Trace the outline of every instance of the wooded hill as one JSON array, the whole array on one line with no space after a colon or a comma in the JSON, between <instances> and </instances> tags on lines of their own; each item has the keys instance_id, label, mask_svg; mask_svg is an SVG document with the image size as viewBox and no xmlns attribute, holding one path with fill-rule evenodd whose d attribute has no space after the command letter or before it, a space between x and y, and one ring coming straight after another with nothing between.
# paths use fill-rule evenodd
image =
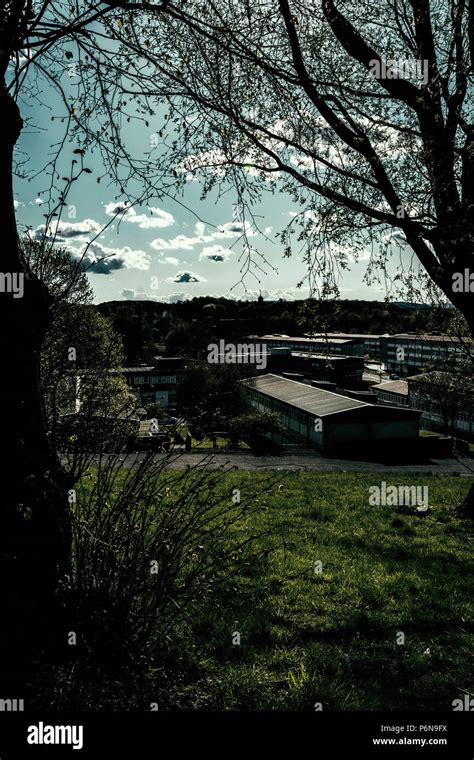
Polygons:
<instances>
[{"instance_id":1,"label":"wooded hill","mask_svg":"<svg viewBox=\"0 0 474 760\"><path fill-rule=\"evenodd\" d=\"M278 333L297 335L312 331L382 334L388 333L445 332L452 309L435 309L424 305L354 300L339 300L320 302L313 300L248 302L200 296L187 301L170 304L151 301L114 301L101 303L95 307L112 321L113 327L123 338L127 364L147 363L157 354L182 354L186 356L197 356L204 350L209 342L220 337L241 338L253 334Z\"/></svg>"}]
</instances>

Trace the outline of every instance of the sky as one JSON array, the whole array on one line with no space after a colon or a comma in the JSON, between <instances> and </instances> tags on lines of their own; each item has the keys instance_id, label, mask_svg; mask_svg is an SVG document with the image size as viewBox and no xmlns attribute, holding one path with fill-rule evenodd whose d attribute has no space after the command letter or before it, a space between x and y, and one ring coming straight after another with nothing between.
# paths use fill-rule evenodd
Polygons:
<instances>
[{"instance_id":1,"label":"sky","mask_svg":"<svg viewBox=\"0 0 474 760\"><path fill-rule=\"evenodd\" d=\"M248 223L247 233L253 245L269 262L255 279L251 274L241 284L242 223L235 220L235 198L229 193L219 200L214 193L202 201L200 181L189 181L179 202L169 198L150 201L146 206L130 206L117 187L96 180L102 169L101 158L96 154L86 153L83 163L91 172L82 175L67 197L67 205L55 230L56 240L75 256L80 256L90 241L87 255L88 275L97 301L147 299L169 302L200 296L224 296L233 298L256 299L261 291L264 298L270 300L308 298L308 286L296 287L307 273L301 254L284 259L282 246L275 236L300 209L283 193L266 196L252 211L259 219L259 232ZM51 90L42 95L43 105L26 101L19 103L25 124L17 146L17 156L21 164L21 175L15 179L15 203L19 228L38 240L44 235L50 181L47 164L56 154L56 146L63 137L64 124L59 117L64 115L64 109ZM363 281L367 260L352 263L339 282L340 296L344 299L382 300L385 294L383 287L367 286ZM127 142L131 154L141 154L150 134L162 128L158 115L146 131L142 124L128 129ZM77 144L66 141L58 162L59 173L69 174L72 160L79 158L73 152Z\"/></svg>"}]
</instances>

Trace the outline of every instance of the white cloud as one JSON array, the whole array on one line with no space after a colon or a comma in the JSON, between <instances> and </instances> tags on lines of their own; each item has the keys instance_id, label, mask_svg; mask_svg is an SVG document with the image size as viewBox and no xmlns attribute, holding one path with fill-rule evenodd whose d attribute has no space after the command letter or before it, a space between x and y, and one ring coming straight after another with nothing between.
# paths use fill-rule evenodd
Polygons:
<instances>
[{"instance_id":1,"label":"white cloud","mask_svg":"<svg viewBox=\"0 0 474 760\"><path fill-rule=\"evenodd\" d=\"M104 245L94 238L102 233L103 225L92 219L86 219L82 221L64 222L56 220L47 225L42 224L29 233L32 239L39 240L44 238L58 245L63 246L74 259L82 259L86 267L90 268L90 272L96 274L105 274L122 269L128 269L149 270L151 261L149 254L141 249L133 249L128 246L120 247Z\"/></svg>"},{"instance_id":2,"label":"white cloud","mask_svg":"<svg viewBox=\"0 0 474 760\"><path fill-rule=\"evenodd\" d=\"M195 236L179 235L172 239L166 240L162 238L158 238L151 241L150 246L154 249L159 251L170 250L193 250L197 245L210 243L216 240L230 238L240 238L244 233L249 237L253 237L258 234L252 227L251 223L247 221L243 223L242 222L230 221L209 233L206 233L206 226L201 222L197 222L195 226Z\"/></svg>"},{"instance_id":3,"label":"white cloud","mask_svg":"<svg viewBox=\"0 0 474 760\"><path fill-rule=\"evenodd\" d=\"M171 304L191 300L195 295L181 292L158 296L140 292L133 289L123 289L121 292L122 297L127 300L145 300L156 301L160 303L166 303Z\"/></svg>"},{"instance_id":4,"label":"white cloud","mask_svg":"<svg viewBox=\"0 0 474 760\"><path fill-rule=\"evenodd\" d=\"M140 290L138 291L131 289L125 288L121 290L121 296L126 300L154 301L160 300L156 295L145 292Z\"/></svg>"},{"instance_id":5,"label":"white cloud","mask_svg":"<svg viewBox=\"0 0 474 760\"><path fill-rule=\"evenodd\" d=\"M233 255L233 253L231 250L222 248L222 246L218 245L213 246L205 247L202 251L199 257L200 260L207 260L217 262L223 262Z\"/></svg>"},{"instance_id":6,"label":"white cloud","mask_svg":"<svg viewBox=\"0 0 474 760\"><path fill-rule=\"evenodd\" d=\"M132 206L125 202L112 202L105 205L105 213L110 217L118 216L125 222L136 224L142 229L165 228L174 224L174 219L173 215L157 207L148 207L149 214L138 214Z\"/></svg>"},{"instance_id":7,"label":"white cloud","mask_svg":"<svg viewBox=\"0 0 474 760\"><path fill-rule=\"evenodd\" d=\"M311 158L303 154L298 154L296 155L291 155L290 160L290 164L299 170L302 169L309 171L314 169L314 160Z\"/></svg>"},{"instance_id":8,"label":"white cloud","mask_svg":"<svg viewBox=\"0 0 474 760\"><path fill-rule=\"evenodd\" d=\"M251 223L247 221L243 222L237 222L233 221L222 225L219 231L214 234L214 238L225 237L240 237L245 234L248 237L254 237L257 233L252 227Z\"/></svg>"},{"instance_id":9,"label":"white cloud","mask_svg":"<svg viewBox=\"0 0 474 760\"><path fill-rule=\"evenodd\" d=\"M38 205L39 206L43 205L45 202L44 200L39 197L38 197L34 200L34 204Z\"/></svg>"},{"instance_id":10,"label":"white cloud","mask_svg":"<svg viewBox=\"0 0 474 760\"><path fill-rule=\"evenodd\" d=\"M22 206L24 206L24 203L15 199L14 202L14 208L17 209Z\"/></svg>"},{"instance_id":11,"label":"white cloud","mask_svg":"<svg viewBox=\"0 0 474 760\"><path fill-rule=\"evenodd\" d=\"M162 259L159 259L156 263L161 264L173 265L175 266L179 264L179 260L177 258L169 256L167 256Z\"/></svg>"},{"instance_id":12,"label":"white cloud","mask_svg":"<svg viewBox=\"0 0 474 760\"><path fill-rule=\"evenodd\" d=\"M294 288L270 290L262 288L261 290L248 290L242 293L236 293L232 291L226 293L223 297L235 300L250 301L256 301L261 292L262 297L267 301L276 301L281 299L289 301L293 301L308 298L308 293L307 289L302 289Z\"/></svg>"},{"instance_id":13,"label":"white cloud","mask_svg":"<svg viewBox=\"0 0 474 760\"><path fill-rule=\"evenodd\" d=\"M175 166L176 171L182 174L186 174L186 181L195 181L199 173L211 173L217 177L223 177L229 165L229 161L225 152L216 147L198 154L190 154ZM228 152L236 158L250 176L259 176L259 169L255 169L253 164L272 171L274 177L277 166L273 159L263 151L253 147L244 149L235 142L233 146ZM262 143L271 149L276 150L282 143L282 139L288 131L281 120L275 124L276 129L281 131L277 138L262 138Z\"/></svg>"},{"instance_id":14,"label":"white cloud","mask_svg":"<svg viewBox=\"0 0 474 760\"><path fill-rule=\"evenodd\" d=\"M305 299L309 298L309 291L307 287L299 289L300 288L294 288L267 290L269 289L238 291L233 290L223 293L206 293L207 297L212 298L224 298L229 300L246 302L251 301L256 301L261 293L265 301L276 301L281 300L293 301Z\"/></svg>"},{"instance_id":15,"label":"white cloud","mask_svg":"<svg viewBox=\"0 0 474 760\"><path fill-rule=\"evenodd\" d=\"M178 271L174 277L167 278L167 282L179 283L183 284L199 282L206 282L205 278L193 272L187 271Z\"/></svg>"},{"instance_id":16,"label":"white cloud","mask_svg":"<svg viewBox=\"0 0 474 760\"><path fill-rule=\"evenodd\" d=\"M65 240L74 239L81 241L88 242L89 238L86 236L92 234L99 234L104 226L92 219L86 219L82 221L64 222L57 220L51 222L47 229L45 224L40 225L31 232L31 236L38 241L44 237L50 240L54 239L58 243Z\"/></svg>"},{"instance_id":17,"label":"white cloud","mask_svg":"<svg viewBox=\"0 0 474 760\"><path fill-rule=\"evenodd\" d=\"M194 296L187 294L180 292L182 293L176 293L161 297L160 300L166 303L177 303L177 302L190 300Z\"/></svg>"},{"instance_id":18,"label":"white cloud","mask_svg":"<svg viewBox=\"0 0 474 760\"><path fill-rule=\"evenodd\" d=\"M294 211L286 212L284 213L293 218L295 217L299 217L301 221L308 220L314 223L321 223L321 217L319 212L312 209L308 209L304 211Z\"/></svg>"},{"instance_id":19,"label":"white cloud","mask_svg":"<svg viewBox=\"0 0 474 760\"><path fill-rule=\"evenodd\" d=\"M147 253L141 250L134 250L126 246L122 248L112 248L104 246L97 242L92 242L86 250L86 245L79 248L67 247L69 254L77 259L81 258L85 266L90 268L90 272L94 274L108 274L113 271L124 269L150 270L150 259Z\"/></svg>"},{"instance_id":20,"label":"white cloud","mask_svg":"<svg viewBox=\"0 0 474 760\"><path fill-rule=\"evenodd\" d=\"M185 173L187 181L191 181L195 179L195 174L201 170L206 169L211 169L216 176L223 176L225 172L223 166L226 162L226 158L223 151L215 149L201 152L200 154L189 155L176 165L175 169L179 173Z\"/></svg>"},{"instance_id":21,"label":"white cloud","mask_svg":"<svg viewBox=\"0 0 474 760\"><path fill-rule=\"evenodd\" d=\"M158 238L151 241L150 246L154 249L159 251L170 250L192 250L196 246L203 243L209 243L213 241L213 237L209 235L200 234L192 237L183 235L179 235L170 240L166 240Z\"/></svg>"},{"instance_id":22,"label":"white cloud","mask_svg":"<svg viewBox=\"0 0 474 760\"><path fill-rule=\"evenodd\" d=\"M133 289L123 289L121 292L122 297L128 300L151 300L159 302L172 304L177 302L190 300L195 296L191 293L180 292L164 295L154 295L137 291ZM280 299L292 301L308 298L309 295L306 289L289 288L272 290L262 289L261 293L266 301L276 301ZM260 293L260 290L249 290L246 292L241 292L237 293L233 291L222 293L207 293L208 298L223 298L235 301L256 301Z\"/></svg>"}]
</instances>

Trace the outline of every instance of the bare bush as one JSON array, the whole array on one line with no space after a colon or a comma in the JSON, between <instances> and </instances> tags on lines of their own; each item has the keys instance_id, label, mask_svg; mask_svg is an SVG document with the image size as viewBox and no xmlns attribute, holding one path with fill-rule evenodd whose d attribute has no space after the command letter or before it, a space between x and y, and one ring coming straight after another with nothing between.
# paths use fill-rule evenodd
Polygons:
<instances>
[{"instance_id":1,"label":"bare bush","mask_svg":"<svg viewBox=\"0 0 474 760\"><path fill-rule=\"evenodd\" d=\"M77 645L64 647L61 660L51 670L48 700L59 707L133 707L162 644L174 624L185 618L191 619L194 602L213 601L223 593L237 593L235 579L243 562L256 561L277 547L274 529L258 529L257 515L264 508L259 497L275 488L275 475L270 474L264 486L241 494L224 483L225 474L235 468L227 466L210 468L212 457L203 457L201 462L185 469L169 469L181 455L172 453L158 460L151 454L136 456L133 462L126 462L118 455L102 455L93 470L80 481L71 501L71 517L73 537L73 569L60 594L64 612L64 640L72 632L77 632ZM267 535L264 548L255 549L255 540Z\"/></svg>"}]
</instances>

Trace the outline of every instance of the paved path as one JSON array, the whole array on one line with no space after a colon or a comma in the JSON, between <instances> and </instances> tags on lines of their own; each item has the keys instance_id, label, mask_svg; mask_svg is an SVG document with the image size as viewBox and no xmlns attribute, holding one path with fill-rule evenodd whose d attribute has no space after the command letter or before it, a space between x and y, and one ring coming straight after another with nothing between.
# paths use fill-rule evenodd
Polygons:
<instances>
[{"instance_id":1,"label":"paved path","mask_svg":"<svg viewBox=\"0 0 474 760\"><path fill-rule=\"evenodd\" d=\"M396 465L371 462L325 458L316 454L311 456L305 455L255 457L250 454L244 453L237 454L233 453L212 455L205 452L193 452L173 457L169 464L172 469L183 469L188 465L192 465L208 463L210 467L217 468L227 463L239 469L252 471L267 470L294 470L328 472L397 473L406 473L458 475L469 477L474 477L474 459L470 458L432 460L424 464L402 464ZM125 459L124 466L132 466L136 460L136 455L128 455ZM156 461L163 459L163 455L156 455Z\"/></svg>"}]
</instances>

